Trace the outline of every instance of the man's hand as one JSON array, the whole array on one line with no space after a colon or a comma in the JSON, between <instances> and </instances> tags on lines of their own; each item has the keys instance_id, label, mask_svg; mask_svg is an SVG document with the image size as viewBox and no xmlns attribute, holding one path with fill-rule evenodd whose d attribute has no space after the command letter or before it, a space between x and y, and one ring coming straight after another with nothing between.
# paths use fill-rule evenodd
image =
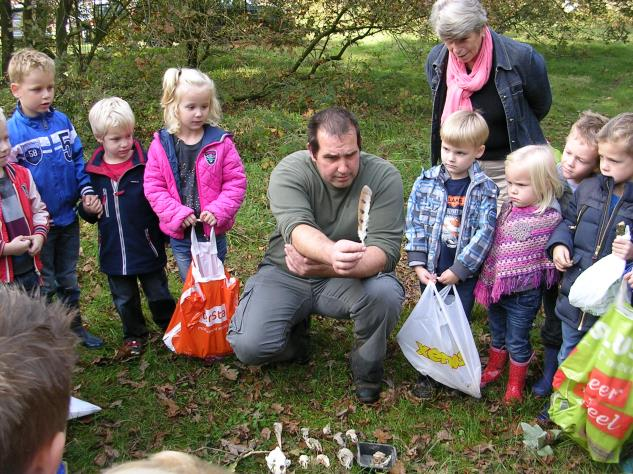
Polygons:
<instances>
[{"instance_id":1,"label":"man's hand","mask_svg":"<svg viewBox=\"0 0 633 474\"><path fill-rule=\"evenodd\" d=\"M3 255L10 256L15 256L22 255L29 250L29 246L31 245L31 240L29 236L17 236L8 243L6 243L3 249Z\"/></svg>"},{"instance_id":2,"label":"man's hand","mask_svg":"<svg viewBox=\"0 0 633 474\"><path fill-rule=\"evenodd\" d=\"M210 226L215 226L217 222L217 220L214 214L208 211L202 211L200 215L200 220Z\"/></svg>"},{"instance_id":3,"label":"man's hand","mask_svg":"<svg viewBox=\"0 0 633 474\"><path fill-rule=\"evenodd\" d=\"M427 285L431 282L435 283L437 280L437 276L434 274L429 272L425 267L420 265L421 266L414 266L414 270L420 281L423 285Z\"/></svg>"},{"instance_id":4,"label":"man's hand","mask_svg":"<svg viewBox=\"0 0 633 474\"><path fill-rule=\"evenodd\" d=\"M101 202L98 197L99 196L93 195L85 195L81 197L82 205L85 211L92 214L96 214L99 218L103 212L103 207Z\"/></svg>"},{"instance_id":5,"label":"man's hand","mask_svg":"<svg viewBox=\"0 0 633 474\"><path fill-rule=\"evenodd\" d=\"M44 243L44 237L40 234L36 234L29 237L30 241L30 245L28 249L29 255L34 256L40 253L41 250Z\"/></svg>"},{"instance_id":6,"label":"man's hand","mask_svg":"<svg viewBox=\"0 0 633 474\"><path fill-rule=\"evenodd\" d=\"M453 272L449 269L446 269L437 279L437 281L447 286L457 284L459 281L459 277Z\"/></svg>"},{"instance_id":7,"label":"man's hand","mask_svg":"<svg viewBox=\"0 0 633 474\"><path fill-rule=\"evenodd\" d=\"M629 260L633 259L633 243L627 237L619 236L614 239L612 246L612 253L617 256L625 260Z\"/></svg>"},{"instance_id":8,"label":"man's hand","mask_svg":"<svg viewBox=\"0 0 633 474\"><path fill-rule=\"evenodd\" d=\"M332 247L330 258L332 267L337 274L341 276L347 276L356 266L363 257L367 248L361 243L348 240L338 240Z\"/></svg>"},{"instance_id":9,"label":"man's hand","mask_svg":"<svg viewBox=\"0 0 633 474\"><path fill-rule=\"evenodd\" d=\"M192 213L185 218L181 224L181 228L185 229L190 226L194 226L196 224L197 220L194 214Z\"/></svg>"},{"instance_id":10,"label":"man's hand","mask_svg":"<svg viewBox=\"0 0 633 474\"><path fill-rule=\"evenodd\" d=\"M573 263L570 258L569 249L564 245L557 245L553 250L553 262L558 271L564 272L573 265Z\"/></svg>"},{"instance_id":11,"label":"man's hand","mask_svg":"<svg viewBox=\"0 0 633 474\"><path fill-rule=\"evenodd\" d=\"M285 252L285 261L288 268L291 272L303 277L314 276L322 276L327 271L333 273L332 269L326 265L304 256L296 250L294 246L290 244L286 244L284 248Z\"/></svg>"}]
</instances>

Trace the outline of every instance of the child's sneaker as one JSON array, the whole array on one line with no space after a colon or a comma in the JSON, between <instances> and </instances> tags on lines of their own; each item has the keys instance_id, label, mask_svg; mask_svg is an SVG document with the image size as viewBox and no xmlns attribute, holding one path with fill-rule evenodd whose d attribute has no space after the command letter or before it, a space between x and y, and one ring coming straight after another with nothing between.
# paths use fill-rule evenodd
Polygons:
<instances>
[{"instance_id":1,"label":"child's sneaker","mask_svg":"<svg viewBox=\"0 0 633 474\"><path fill-rule=\"evenodd\" d=\"M75 333L80 339L83 346L90 349L94 349L99 348L103 346L103 340L87 331L83 326L81 326L72 329Z\"/></svg>"},{"instance_id":2,"label":"child's sneaker","mask_svg":"<svg viewBox=\"0 0 633 474\"><path fill-rule=\"evenodd\" d=\"M143 351L143 344L140 340L129 339L124 341L124 343L122 347L119 351L120 356L124 358L127 357L137 357L141 355Z\"/></svg>"}]
</instances>

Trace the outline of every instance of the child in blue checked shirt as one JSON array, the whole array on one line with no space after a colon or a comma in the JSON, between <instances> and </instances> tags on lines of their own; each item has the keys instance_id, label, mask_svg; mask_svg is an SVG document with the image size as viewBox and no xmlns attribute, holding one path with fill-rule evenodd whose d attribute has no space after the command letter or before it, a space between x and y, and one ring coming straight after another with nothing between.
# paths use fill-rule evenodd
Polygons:
<instances>
[{"instance_id":1,"label":"child in blue checked shirt","mask_svg":"<svg viewBox=\"0 0 633 474\"><path fill-rule=\"evenodd\" d=\"M466 314L469 319L474 303L473 291L480 268L492 244L496 218L498 187L482 171L476 160L483 155L489 132L485 119L477 112L461 110L450 115L443 124L440 133L442 141L441 152L442 163L425 171L416 180L408 201L405 233L407 240L406 249L408 256L409 266L413 268L423 288L431 281L441 288L447 285L455 285ZM428 399L433 396L437 382L422 373L412 393L420 398Z\"/></svg>"}]
</instances>

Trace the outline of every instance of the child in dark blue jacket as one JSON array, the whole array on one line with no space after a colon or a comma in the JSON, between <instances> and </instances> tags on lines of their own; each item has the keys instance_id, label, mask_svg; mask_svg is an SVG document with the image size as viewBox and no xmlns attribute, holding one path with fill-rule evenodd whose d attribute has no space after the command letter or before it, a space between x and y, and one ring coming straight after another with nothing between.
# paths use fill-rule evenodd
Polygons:
<instances>
[{"instance_id":1,"label":"child in dark blue jacket","mask_svg":"<svg viewBox=\"0 0 633 474\"><path fill-rule=\"evenodd\" d=\"M89 120L95 138L101 144L87 164L86 169L99 196L103 207L102 213L95 214L84 208L80 209L81 216L89 222L98 222L100 268L107 276L113 300L123 324L124 345L121 351L123 355L136 356L141 354L148 332L142 312L138 280L143 288L155 323L164 331L168 324L175 308L175 302L169 291L165 270L166 258L164 237L158 226L158 220L143 193L143 181L146 159L142 146L132 137L135 121L133 113L128 103L116 96L98 101L90 111Z\"/></svg>"},{"instance_id":2,"label":"child in dark blue jacket","mask_svg":"<svg viewBox=\"0 0 633 474\"><path fill-rule=\"evenodd\" d=\"M548 243L549 252L558 270L564 272L555 310L558 317L562 322L562 343L557 362L562 363L598 318L571 305L568 298L570 288L580 274L598 260L611 253L619 256L629 263L633 260L633 243L628 239L616 236L616 227L621 221L633 229L633 141L633 113L623 113L612 119L601 129L597 136L601 175L596 176L583 180L574 193L564 220L557 228Z\"/></svg>"}]
</instances>

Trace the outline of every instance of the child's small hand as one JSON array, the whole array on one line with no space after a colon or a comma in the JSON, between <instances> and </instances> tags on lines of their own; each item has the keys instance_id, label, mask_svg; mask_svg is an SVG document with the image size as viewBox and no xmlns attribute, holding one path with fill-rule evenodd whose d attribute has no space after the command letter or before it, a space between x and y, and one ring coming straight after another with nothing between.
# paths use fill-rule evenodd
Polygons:
<instances>
[{"instance_id":1,"label":"child's small hand","mask_svg":"<svg viewBox=\"0 0 633 474\"><path fill-rule=\"evenodd\" d=\"M633 259L633 243L627 237L619 236L614 239L612 246L612 253L617 256L625 260L629 260Z\"/></svg>"},{"instance_id":2,"label":"child's small hand","mask_svg":"<svg viewBox=\"0 0 633 474\"><path fill-rule=\"evenodd\" d=\"M564 245L557 245L553 250L553 261L558 271L564 272L573 265L573 263L570 258L569 249Z\"/></svg>"},{"instance_id":3,"label":"child's small hand","mask_svg":"<svg viewBox=\"0 0 633 474\"><path fill-rule=\"evenodd\" d=\"M450 269L446 269L436 280L445 285L453 285L458 283L460 278L456 275Z\"/></svg>"},{"instance_id":4,"label":"child's small hand","mask_svg":"<svg viewBox=\"0 0 633 474\"><path fill-rule=\"evenodd\" d=\"M11 256L15 256L22 255L29 250L29 247L31 243L30 237L26 236L17 236L8 243L5 244L3 251L3 255Z\"/></svg>"},{"instance_id":5,"label":"child's small hand","mask_svg":"<svg viewBox=\"0 0 633 474\"><path fill-rule=\"evenodd\" d=\"M437 279L436 275L431 273L423 266L415 266L414 269L419 279L422 284L427 285L431 282L435 283Z\"/></svg>"},{"instance_id":6,"label":"child's small hand","mask_svg":"<svg viewBox=\"0 0 633 474\"><path fill-rule=\"evenodd\" d=\"M30 241L30 245L28 249L29 255L34 256L40 253L41 250L44 243L44 237L40 234L36 234L29 237Z\"/></svg>"},{"instance_id":7,"label":"child's small hand","mask_svg":"<svg viewBox=\"0 0 633 474\"><path fill-rule=\"evenodd\" d=\"M629 272L624 275L623 278L628 283L632 290L633 288L633 271L631 272Z\"/></svg>"},{"instance_id":8,"label":"child's small hand","mask_svg":"<svg viewBox=\"0 0 633 474\"><path fill-rule=\"evenodd\" d=\"M212 226L216 225L217 221L217 220L213 213L212 213L208 211L202 211L200 215L200 220L205 223L211 226Z\"/></svg>"},{"instance_id":9,"label":"child's small hand","mask_svg":"<svg viewBox=\"0 0 633 474\"><path fill-rule=\"evenodd\" d=\"M85 211L92 214L96 214L99 218L103 212L103 207L101 202L96 195L83 195L82 198L82 205Z\"/></svg>"},{"instance_id":10,"label":"child's small hand","mask_svg":"<svg viewBox=\"0 0 633 474\"><path fill-rule=\"evenodd\" d=\"M183 221L181 225L182 228L184 229L190 226L194 226L196 224L197 220L194 214L192 213L186 217Z\"/></svg>"}]
</instances>

